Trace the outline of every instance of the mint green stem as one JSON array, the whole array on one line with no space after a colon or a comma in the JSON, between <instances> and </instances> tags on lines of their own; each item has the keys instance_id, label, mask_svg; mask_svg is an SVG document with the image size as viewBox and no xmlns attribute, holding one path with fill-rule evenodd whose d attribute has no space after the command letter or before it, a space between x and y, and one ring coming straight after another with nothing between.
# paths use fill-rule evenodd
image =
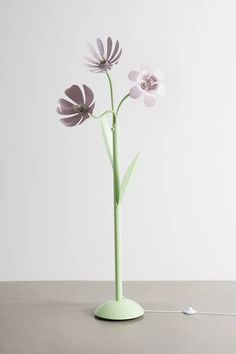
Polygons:
<instances>
[{"instance_id":1,"label":"mint green stem","mask_svg":"<svg viewBox=\"0 0 236 354\"><path fill-rule=\"evenodd\" d=\"M106 74L109 81L111 101L111 105L113 120L112 128L113 148L113 179L114 201L114 235L115 257L115 297L116 301L122 300L122 285L121 262L121 238L120 231L121 225L120 227L121 220L120 213L121 213L119 201L120 185L120 157L119 134L119 123L117 118L117 114L114 109L114 103L113 88L111 78L107 72Z\"/></svg>"},{"instance_id":2,"label":"mint green stem","mask_svg":"<svg viewBox=\"0 0 236 354\"><path fill-rule=\"evenodd\" d=\"M117 109L116 114L117 115L118 115L120 108L125 100L129 97L129 94L128 94L124 96L120 102Z\"/></svg>"},{"instance_id":3,"label":"mint green stem","mask_svg":"<svg viewBox=\"0 0 236 354\"><path fill-rule=\"evenodd\" d=\"M114 113L110 110L108 110L104 112L98 116L92 115L94 114L89 114L92 118L97 119L103 118L103 117L108 114L112 114Z\"/></svg>"}]
</instances>

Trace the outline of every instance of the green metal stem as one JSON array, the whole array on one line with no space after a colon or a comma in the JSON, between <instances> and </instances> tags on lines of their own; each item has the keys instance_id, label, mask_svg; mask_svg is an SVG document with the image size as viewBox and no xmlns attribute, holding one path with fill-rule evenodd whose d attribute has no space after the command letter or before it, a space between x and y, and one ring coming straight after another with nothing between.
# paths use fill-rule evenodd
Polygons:
<instances>
[{"instance_id":1,"label":"green metal stem","mask_svg":"<svg viewBox=\"0 0 236 354\"><path fill-rule=\"evenodd\" d=\"M120 184L120 157L119 134L119 123L114 108L114 103L113 88L111 78L107 72L106 74L109 81L111 101L111 105L113 120L112 128L113 148L113 178L114 200L114 235L115 257L115 299L118 301L122 299L122 285L121 262L121 237L120 232L121 214L119 202Z\"/></svg>"},{"instance_id":2,"label":"green metal stem","mask_svg":"<svg viewBox=\"0 0 236 354\"><path fill-rule=\"evenodd\" d=\"M118 115L120 108L125 100L129 97L129 94L128 94L124 96L120 102L117 109L116 114L117 115Z\"/></svg>"}]
</instances>

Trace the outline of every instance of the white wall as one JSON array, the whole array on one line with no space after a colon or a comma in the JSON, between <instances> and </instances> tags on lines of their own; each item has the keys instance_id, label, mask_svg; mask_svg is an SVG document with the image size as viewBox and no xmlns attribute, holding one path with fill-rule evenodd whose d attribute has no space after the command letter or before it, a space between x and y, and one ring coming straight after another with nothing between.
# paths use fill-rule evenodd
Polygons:
<instances>
[{"instance_id":1,"label":"white wall","mask_svg":"<svg viewBox=\"0 0 236 354\"><path fill-rule=\"evenodd\" d=\"M1 30L0 81L1 115L0 143L1 171L1 214L0 280L79 279L113 279L112 181L111 171L101 138L99 124L91 119L80 127L68 128L59 123L55 109L58 98L62 96L64 89L75 83L86 83L95 90L97 113L108 107L108 85L105 76L88 73L81 64L87 41L94 43L98 36L104 39L108 34L122 43L123 54L119 64L112 71L117 99L126 93L130 86L127 76L129 70L138 68L140 62L145 61L155 69L161 68L166 76L164 81L169 93L152 109L145 108L141 100L130 100L122 110L121 121L122 149L122 172L137 151L141 152L138 167L123 204L123 279L236 279L236 202L236 118L235 87L236 79L235 2L207 0L123 1L83 1L61 0L57 1L1 0L0 22Z\"/></svg>"}]
</instances>

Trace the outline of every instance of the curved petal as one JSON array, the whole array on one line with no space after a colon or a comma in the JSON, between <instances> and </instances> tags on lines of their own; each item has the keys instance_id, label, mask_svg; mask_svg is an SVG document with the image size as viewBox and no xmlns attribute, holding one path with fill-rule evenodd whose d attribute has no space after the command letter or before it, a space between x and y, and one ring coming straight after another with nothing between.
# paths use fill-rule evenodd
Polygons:
<instances>
[{"instance_id":1,"label":"curved petal","mask_svg":"<svg viewBox=\"0 0 236 354\"><path fill-rule=\"evenodd\" d=\"M73 103L70 102L62 98L63 99L59 99L57 109L56 108L57 113L58 113L62 115L70 115L75 113L74 107Z\"/></svg>"},{"instance_id":2,"label":"curved petal","mask_svg":"<svg viewBox=\"0 0 236 354\"><path fill-rule=\"evenodd\" d=\"M144 104L149 107L153 106L154 105L156 101L156 97L153 95L149 94L145 94L144 97Z\"/></svg>"},{"instance_id":3,"label":"curved petal","mask_svg":"<svg viewBox=\"0 0 236 354\"><path fill-rule=\"evenodd\" d=\"M80 122L82 118L81 114L76 114L78 115L73 115L75 116L60 119L60 120L65 126L70 127L77 125L79 122L80 124Z\"/></svg>"},{"instance_id":4,"label":"curved petal","mask_svg":"<svg viewBox=\"0 0 236 354\"><path fill-rule=\"evenodd\" d=\"M83 116L82 117L81 121L78 123L80 124L84 122L85 120L89 118L89 114L88 113Z\"/></svg>"},{"instance_id":5,"label":"curved petal","mask_svg":"<svg viewBox=\"0 0 236 354\"><path fill-rule=\"evenodd\" d=\"M98 61L94 59L87 56L84 56L84 59L88 61L89 63L98 65L100 63Z\"/></svg>"},{"instance_id":6,"label":"curved petal","mask_svg":"<svg viewBox=\"0 0 236 354\"><path fill-rule=\"evenodd\" d=\"M88 44L89 49L92 56L100 62L101 58L98 54L94 48L91 44Z\"/></svg>"},{"instance_id":7,"label":"curved petal","mask_svg":"<svg viewBox=\"0 0 236 354\"><path fill-rule=\"evenodd\" d=\"M159 84L157 91L158 95L163 96L165 96L166 92L167 91L165 86L161 84Z\"/></svg>"},{"instance_id":8,"label":"curved petal","mask_svg":"<svg viewBox=\"0 0 236 354\"><path fill-rule=\"evenodd\" d=\"M72 85L71 87L65 90L65 93L67 97L68 97L78 104L80 104L78 103L84 104L84 100L82 92L78 85Z\"/></svg>"},{"instance_id":9,"label":"curved petal","mask_svg":"<svg viewBox=\"0 0 236 354\"><path fill-rule=\"evenodd\" d=\"M130 80L135 82L135 80L136 82L139 75L139 72L137 71L132 70L134 71L130 71L128 75L128 77Z\"/></svg>"},{"instance_id":10,"label":"curved petal","mask_svg":"<svg viewBox=\"0 0 236 354\"><path fill-rule=\"evenodd\" d=\"M135 99L140 97L142 93L142 92L138 85L136 85L132 87L129 92L130 97Z\"/></svg>"},{"instance_id":11,"label":"curved petal","mask_svg":"<svg viewBox=\"0 0 236 354\"><path fill-rule=\"evenodd\" d=\"M109 61L113 61L112 60L116 55L119 49L119 42L117 39L113 53L109 59Z\"/></svg>"},{"instance_id":12,"label":"curved petal","mask_svg":"<svg viewBox=\"0 0 236 354\"><path fill-rule=\"evenodd\" d=\"M97 40L97 44L101 57L104 57L104 48L103 43L99 37Z\"/></svg>"},{"instance_id":13,"label":"curved petal","mask_svg":"<svg viewBox=\"0 0 236 354\"><path fill-rule=\"evenodd\" d=\"M88 113L92 114L95 106L95 101L89 108Z\"/></svg>"},{"instance_id":14,"label":"curved petal","mask_svg":"<svg viewBox=\"0 0 236 354\"><path fill-rule=\"evenodd\" d=\"M118 61L122 53L122 48L121 48L119 53L118 54L114 59L110 61L112 64L117 64Z\"/></svg>"},{"instance_id":15,"label":"curved petal","mask_svg":"<svg viewBox=\"0 0 236 354\"><path fill-rule=\"evenodd\" d=\"M111 37L108 37L107 40L107 55L106 56L108 61L111 53L112 47L112 41Z\"/></svg>"},{"instance_id":16,"label":"curved petal","mask_svg":"<svg viewBox=\"0 0 236 354\"><path fill-rule=\"evenodd\" d=\"M88 108L90 106L94 99L94 95L92 91L88 86L84 85L83 86L83 87L85 95L85 104Z\"/></svg>"}]
</instances>

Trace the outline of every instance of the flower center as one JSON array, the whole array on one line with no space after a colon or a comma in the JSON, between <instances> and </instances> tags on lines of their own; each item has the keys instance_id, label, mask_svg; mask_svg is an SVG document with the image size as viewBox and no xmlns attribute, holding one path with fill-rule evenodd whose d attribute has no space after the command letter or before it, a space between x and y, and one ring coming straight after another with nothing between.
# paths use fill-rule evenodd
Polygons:
<instances>
[{"instance_id":1,"label":"flower center","mask_svg":"<svg viewBox=\"0 0 236 354\"><path fill-rule=\"evenodd\" d=\"M75 112L80 113L85 113L87 109L88 108L84 105L79 103L79 104L74 106L74 108Z\"/></svg>"},{"instance_id":2,"label":"flower center","mask_svg":"<svg viewBox=\"0 0 236 354\"><path fill-rule=\"evenodd\" d=\"M142 89L144 90L148 90L149 86L149 83L146 81L142 81L141 84Z\"/></svg>"},{"instance_id":3,"label":"flower center","mask_svg":"<svg viewBox=\"0 0 236 354\"><path fill-rule=\"evenodd\" d=\"M101 65L105 65L106 64L106 60L104 59L103 58L100 62Z\"/></svg>"},{"instance_id":4,"label":"flower center","mask_svg":"<svg viewBox=\"0 0 236 354\"><path fill-rule=\"evenodd\" d=\"M146 91L154 91L158 88L159 82L158 84L158 80L155 76L149 75L145 77L144 77L142 81L140 83L141 88Z\"/></svg>"}]
</instances>

